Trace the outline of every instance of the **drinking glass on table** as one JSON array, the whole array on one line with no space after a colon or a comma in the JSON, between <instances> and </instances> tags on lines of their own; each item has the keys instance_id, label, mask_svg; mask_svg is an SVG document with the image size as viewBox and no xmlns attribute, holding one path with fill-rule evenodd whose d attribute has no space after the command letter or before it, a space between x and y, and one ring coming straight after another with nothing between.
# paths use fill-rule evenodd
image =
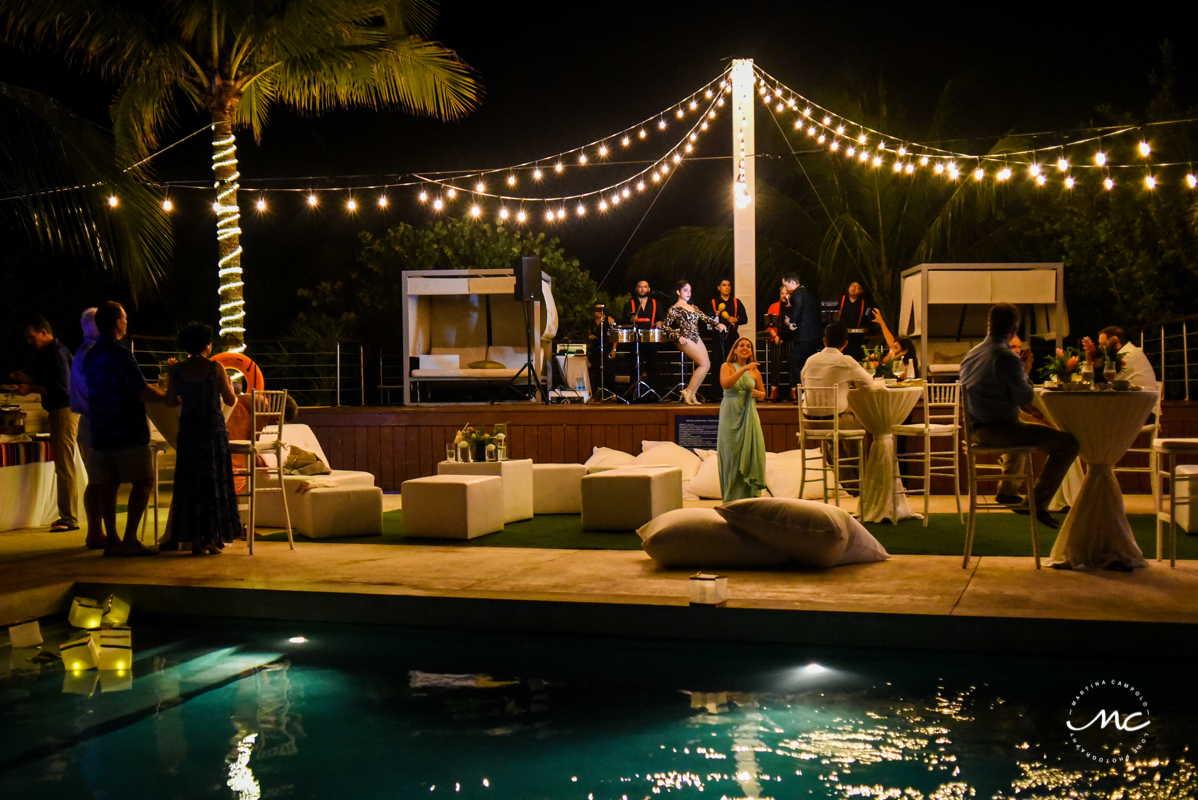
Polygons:
<instances>
[{"instance_id":1,"label":"drinking glass on table","mask_svg":"<svg viewBox=\"0 0 1198 800\"><path fill-rule=\"evenodd\" d=\"M456 462L456 448L454 443L450 442L445 445L446 452L445 457L446 462Z\"/></svg>"}]
</instances>

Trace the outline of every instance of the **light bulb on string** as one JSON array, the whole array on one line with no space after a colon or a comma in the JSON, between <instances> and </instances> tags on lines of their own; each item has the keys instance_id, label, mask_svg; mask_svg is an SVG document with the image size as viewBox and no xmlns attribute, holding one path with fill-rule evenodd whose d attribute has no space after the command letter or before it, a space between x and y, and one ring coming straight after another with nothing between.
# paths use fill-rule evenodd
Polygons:
<instances>
[{"instance_id":1,"label":"light bulb on string","mask_svg":"<svg viewBox=\"0 0 1198 800\"><path fill-rule=\"evenodd\" d=\"M919 162L921 166L927 166L930 162L930 158L925 155L920 158Z\"/></svg>"},{"instance_id":2,"label":"light bulb on string","mask_svg":"<svg viewBox=\"0 0 1198 800\"><path fill-rule=\"evenodd\" d=\"M476 192L480 194L485 193L486 189L485 183L481 181L476 184Z\"/></svg>"},{"instance_id":3,"label":"light bulb on string","mask_svg":"<svg viewBox=\"0 0 1198 800\"><path fill-rule=\"evenodd\" d=\"M1107 160L1106 155L1103 151L1099 151L1095 154L1094 158L1095 164L1101 167L1105 165Z\"/></svg>"},{"instance_id":4,"label":"light bulb on string","mask_svg":"<svg viewBox=\"0 0 1198 800\"><path fill-rule=\"evenodd\" d=\"M663 129L663 131L666 127L666 123L663 117L661 120L660 118L658 125L659 129Z\"/></svg>"},{"instance_id":5,"label":"light bulb on string","mask_svg":"<svg viewBox=\"0 0 1198 800\"><path fill-rule=\"evenodd\" d=\"M476 204L471 206L470 211L471 216L475 218L479 217L481 213L481 208Z\"/></svg>"},{"instance_id":6,"label":"light bulb on string","mask_svg":"<svg viewBox=\"0 0 1198 800\"><path fill-rule=\"evenodd\" d=\"M554 168L556 173L562 173L564 170L564 164L560 161L555 163L555 167Z\"/></svg>"},{"instance_id":7,"label":"light bulb on string","mask_svg":"<svg viewBox=\"0 0 1198 800\"><path fill-rule=\"evenodd\" d=\"M1106 190L1112 190L1114 185L1113 178L1108 177L1103 180L1103 185Z\"/></svg>"},{"instance_id":8,"label":"light bulb on string","mask_svg":"<svg viewBox=\"0 0 1198 800\"><path fill-rule=\"evenodd\" d=\"M217 213L219 213L220 209L220 205L219 201L214 201L212 205L213 211Z\"/></svg>"},{"instance_id":9,"label":"light bulb on string","mask_svg":"<svg viewBox=\"0 0 1198 800\"><path fill-rule=\"evenodd\" d=\"M499 216L501 220L507 220L509 216L509 213L506 207L501 207L499 212Z\"/></svg>"},{"instance_id":10,"label":"light bulb on string","mask_svg":"<svg viewBox=\"0 0 1198 800\"><path fill-rule=\"evenodd\" d=\"M646 138L647 134L646 130L642 128L643 129L640 129L638 134L639 138Z\"/></svg>"},{"instance_id":11,"label":"light bulb on string","mask_svg":"<svg viewBox=\"0 0 1198 800\"><path fill-rule=\"evenodd\" d=\"M584 153L579 154L579 163L584 165L587 163L588 159L587 155Z\"/></svg>"},{"instance_id":12,"label":"light bulb on string","mask_svg":"<svg viewBox=\"0 0 1198 800\"><path fill-rule=\"evenodd\" d=\"M1033 162L1028 168L1029 174L1032 178L1039 176L1041 172L1041 166L1037 163Z\"/></svg>"},{"instance_id":13,"label":"light bulb on string","mask_svg":"<svg viewBox=\"0 0 1198 800\"><path fill-rule=\"evenodd\" d=\"M1064 184L1067 189L1071 189L1074 188L1075 180L1071 175L1065 178Z\"/></svg>"},{"instance_id":14,"label":"light bulb on string","mask_svg":"<svg viewBox=\"0 0 1198 800\"><path fill-rule=\"evenodd\" d=\"M450 187L447 192L447 197L452 200L452 199L456 198L456 188Z\"/></svg>"},{"instance_id":15,"label":"light bulb on string","mask_svg":"<svg viewBox=\"0 0 1198 800\"><path fill-rule=\"evenodd\" d=\"M173 207L173 203L169 198L165 198L162 203L162 207L164 211L168 212L172 211Z\"/></svg>"},{"instance_id":16,"label":"light bulb on string","mask_svg":"<svg viewBox=\"0 0 1198 800\"><path fill-rule=\"evenodd\" d=\"M442 198L437 198L433 203L433 208L438 211L442 210L444 204Z\"/></svg>"},{"instance_id":17,"label":"light bulb on string","mask_svg":"<svg viewBox=\"0 0 1198 800\"><path fill-rule=\"evenodd\" d=\"M984 168L978 167L973 174L975 180L980 181L984 179L985 175Z\"/></svg>"},{"instance_id":18,"label":"light bulb on string","mask_svg":"<svg viewBox=\"0 0 1198 800\"><path fill-rule=\"evenodd\" d=\"M576 214L581 217L585 215L586 211L586 208L584 204L580 202L576 209Z\"/></svg>"},{"instance_id":19,"label":"light bulb on string","mask_svg":"<svg viewBox=\"0 0 1198 800\"><path fill-rule=\"evenodd\" d=\"M652 181L656 183L660 181L660 174L655 170L651 175Z\"/></svg>"},{"instance_id":20,"label":"light bulb on string","mask_svg":"<svg viewBox=\"0 0 1198 800\"><path fill-rule=\"evenodd\" d=\"M353 212L357 210L357 202L352 197L348 199L346 206L348 211Z\"/></svg>"},{"instance_id":21,"label":"light bulb on string","mask_svg":"<svg viewBox=\"0 0 1198 800\"><path fill-rule=\"evenodd\" d=\"M540 181L543 174L541 168L536 168L533 172L533 177L535 181Z\"/></svg>"},{"instance_id":22,"label":"light bulb on string","mask_svg":"<svg viewBox=\"0 0 1198 800\"><path fill-rule=\"evenodd\" d=\"M1058 170L1063 172L1069 170L1069 163L1067 159L1062 157L1057 160L1057 166Z\"/></svg>"},{"instance_id":23,"label":"light bulb on string","mask_svg":"<svg viewBox=\"0 0 1198 800\"><path fill-rule=\"evenodd\" d=\"M841 125L836 128L836 131L837 135L843 135L845 131L845 126Z\"/></svg>"},{"instance_id":24,"label":"light bulb on string","mask_svg":"<svg viewBox=\"0 0 1198 800\"><path fill-rule=\"evenodd\" d=\"M908 162L905 166L905 172L908 174L912 174L915 169L915 164Z\"/></svg>"},{"instance_id":25,"label":"light bulb on string","mask_svg":"<svg viewBox=\"0 0 1198 800\"><path fill-rule=\"evenodd\" d=\"M685 152L689 153L693 152L694 146L693 148L693 144L689 143L685 145Z\"/></svg>"},{"instance_id":26,"label":"light bulb on string","mask_svg":"<svg viewBox=\"0 0 1198 800\"><path fill-rule=\"evenodd\" d=\"M645 184L643 180L638 182L636 186L636 187L638 191L643 191L645 188Z\"/></svg>"},{"instance_id":27,"label":"light bulb on string","mask_svg":"<svg viewBox=\"0 0 1198 800\"><path fill-rule=\"evenodd\" d=\"M318 203L318 199L316 193L310 193L307 198L308 205L311 207L315 207ZM422 200L424 196L422 192Z\"/></svg>"},{"instance_id":28,"label":"light bulb on string","mask_svg":"<svg viewBox=\"0 0 1198 800\"><path fill-rule=\"evenodd\" d=\"M611 195L611 205L617 205L621 202L621 197L619 193Z\"/></svg>"},{"instance_id":29,"label":"light bulb on string","mask_svg":"<svg viewBox=\"0 0 1198 800\"><path fill-rule=\"evenodd\" d=\"M805 108L803 112L802 111L804 117L810 117L812 113L812 109L810 107L806 107L808 108Z\"/></svg>"},{"instance_id":30,"label":"light bulb on string","mask_svg":"<svg viewBox=\"0 0 1198 800\"><path fill-rule=\"evenodd\" d=\"M1148 142L1144 141L1141 141L1138 146L1138 149L1141 156L1147 158L1151 153L1151 148Z\"/></svg>"},{"instance_id":31,"label":"light bulb on string","mask_svg":"<svg viewBox=\"0 0 1198 800\"><path fill-rule=\"evenodd\" d=\"M563 220L566 218L567 214L566 210L563 208L558 210L557 215L558 220Z\"/></svg>"},{"instance_id":32,"label":"light bulb on string","mask_svg":"<svg viewBox=\"0 0 1198 800\"><path fill-rule=\"evenodd\" d=\"M119 203L118 198L114 195L110 195L107 200L107 204L108 204L110 208L115 208Z\"/></svg>"},{"instance_id":33,"label":"light bulb on string","mask_svg":"<svg viewBox=\"0 0 1198 800\"><path fill-rule=\"evenodd\" d=\"M661 164L660 170L663 176L668 173L670 168L668 164Z\"/></svg>"},{"instance_id":34,"label":"light bulb on string","mask_svg":"<svg viewBox=\"0 0 1198 800\"><path fill-rule=\"evenodd\" d=\"M872 163L874 167L879 167L882 163L882 158L879 156L875 156Z\"/></svg>"},{"instance_id":35,"label":"light bulb on string","mask_svg":"<svg viewBox=\"0 0 1198 800\"><path fill-rule=\"evenodd\" d=\"M600 157L607 157L608 151L606 145L601 145L599 148L598 153Z\"/></svg>"},{"instance_id":36,"label":"light bulb on string","mask_svg":"<svg viewBox=\"0 0 1198 800\"><path fill-rule=\"evenodd\" d=\"M599 202L598 207L601 212L605 212L608 207L606 200L602 199Z\"/></svg>"},{"instance_id":37,"label":"light bulb on string","mask_svg":"<svg viewBox=\"0 0 1198 800\"><path fill-rule=\"evenodd\" d=\"M555 218L555 213L551 210L546 211L546 222L553 222Z\"/></svg>"},{"instance_id":38,"label":"light bulb on string","mask_svg":"<svg viewBox=\"0 0 1198 800\"><path fill-rule=\"evenodd\" d=\"M514 174L510 174L507 178L507 184L510 186L515 186L517 183L517 179Z\"/></svg>"},{"instance_id":39,"label":"light bulb on string","mask_svg":"<svg viewBox=\"0 0 1198 800\"><path fill-rule=\"evenodd\" d=\"M256 207L259 212L263 212L267 210L267 205L265 199L260 196L256 203Z\"/></svg>"},{"instance_id":40,"label":"light bulb on string","mask_svg":"<svg viewBox=\"0 0 1198 800\"><path fill-rule=\"evenodd\" d=\"M903 168L903 164L899 161L895 161L893 165L893 170L897 173L901 172Z\"/></svg>"},{"instance_id":41,"label":"light bulb on string","mask_svg":"<svg viewBox=\"0 0 1198 800\"><path fill-rule=\"evenodd\" d=\"M869 154L864 150L862 150L859 155L858 158L861 163L866 163L869 158Z\"/></svg>"},{"instance_id":42,"label":"light bulb on string","mask_svg":"<svg viewBox=\"0 0 1198 800\"><path fill-rule=\"evenodd\" d=\"M816 129L814 126L810 126L807 130L807 135L810 136L814 136L816 133Z\"/></svg>"},{"instance_id":43,"label":"light bulb on string","mask_svg":"<svg viewBox=\"0 0 1198 800\"><path fill-rule=\"evenodd\" d=\"M517 214L517 222L525 222L527 218L526 211L520 210Z\"/></svg>"},{"instance_id":44,"label":"light bulb on string","mask_svg":"<svg viewBox=\"0 0 1198 800\"><path fill-rule=\"evenodd\" d=\"M934 172L937 174L942 174L945 169L943 164L938 162L934 167Z\"/></svg>"},{"instance_id":45,"label":"light bulb on string","mask_svg":"<svg viewBox=\"0 0 1198 800\"><path fill-rule=\"evenodd\" d=\"M821 133L817 138L817 142L820 144L823 144L826 138L824 134Z\"/></svg>"},{"instance_id":46,"label":"light bulb on string","mask_svg":"<svg viewBox=\"0 0 1198 800\"><path fill-rule=\"evenodd\" d=\"M621 193L622 193L623 197L627 198L631 195L631 191L628 187L624 187Z\"/></svg>"},{"instance_id":47,"label":"light bulb on string","mask_svg":"<svg viewBox=\"0 0 1198 800\"><path fill-rule=\"evenodd\" d=\"M1011 177L1012 173L1010 168L1005 167L999 171L996 176L997 180L1002 181L1006 181Z\"/></svg>"},{"instance_id":48,"label":"light bulb on string","mask_svg":"<svg viewBox=\"0 0 1198 800\"><path fill-rule=\"evenodd\" d=\"M830 125L831 121L831 120L830 116L825 116L822 122L824 126L826 126Z\"/></svg>"},{"instance_id":49,"label":"light bulb on string","mask_svg":"<svg viewBox=\"0 0 1198 800\"><path fill-rule=\"evenodd\" d=\"M427 201L428 196L426 191L421 191L418 196L419 201L423 203ZM309 203L314 205L314 200L310 196Z\"/></svg>"},{"instance_id":50,"label":"light bulb on string","mask_svg":"<svg viewBox=\"0 0 1198 800\"><path fill-rule=\"evenodd\" d=\"M1185 175L1185 181L1188 187L1192 189L1198 188L1198 176L1192 173Z\"/></svg>"},{"instance_id":51,"label":"light bulb on string","mask_svg":"<svg viewBox=\"0 0 1198 800\"><path fill-rule=\"evenodd\" d=\"M626 135L623 136L621 141L623 146L627 148L630 144L630 137Z\"/></svg>"},{"instance_id":52,"label":"light bulb on string","mask_svg":"<svg viewBox=\"0 0 1198 800\"><path fill-rule=\"evenodd\" d=\"M689 109L693 111L697 109L698 105L696 101L692 100L691 100L689 104Z\"/></svg>"},{"instance_id":53,"label":"light bulb on string","mask_svg":"<svg viewBox=\"0 0 1198 800\"><path fill-rule=\"evenodd\" d=\"M379 208L386 208L389 202L388 197L384 194L380 194L377 201Z\"/></svg>"},{"instance_id":54,"label":"light bulb on string","mask_svg":"<svg viewBox=\"0 0 1198 800\"><path fill-rule=\"evenodd\" d=\"M856 152L855 147L849 146L846 151L846 157L851 158L855 156Z\"/></svg>"},{"instance_id":55,"label":"light bulb on string","mask_svg":"<svg viewBox=\"0 0 1198 800\"><path fill-rule=\"evenodd\" d=\"M1035 177L1035 181L1038 186L1044 186L1046 183L1046 176L1042 174L1037 174Z\"/></svg>"},{"instance_id":56,"label":"light bulb on string","mask_svg":"<svg viewBox=\"0 0 1198 800\"><path fill-rule=\"evenodd\" d=\"M1145 187L1149 190L1155 189L1156 185L1156 179L1151 175L1145 176Z\"/></svg>"},{"instance_id":57,"label":"light bulb on string","mask_svg":"<svg viewBox=\"0 0 1198 800\"><path fill-rule=\"evenodd\" d=\"M708 125L707 121L705 121L701 123L700 128L701 131L705 131L708 129Z\"/></svg>"}]
</instances>

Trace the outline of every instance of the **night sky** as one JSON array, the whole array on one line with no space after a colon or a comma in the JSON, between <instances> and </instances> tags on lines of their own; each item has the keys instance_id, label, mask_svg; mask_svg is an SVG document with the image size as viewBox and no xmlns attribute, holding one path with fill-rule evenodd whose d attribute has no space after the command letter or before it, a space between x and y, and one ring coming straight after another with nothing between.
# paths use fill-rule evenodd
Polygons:
<instances>
[{"instance_id":1,"label":"night sky","mask_svg":"<svg viewBox=\"0 0 1198 800\"><path fill-rule=\"evenodd\" d=\"M1139 14L1140 8L1122 5L1113 13L1046 11L1043 7L987 6L985 16L956 5L935 12L899 4L732 3L699 11L690 3L608 3L591 6L541 3L466 5L450 2L441 11L435 36L476 69L486 92L478 112L459 122L442 123L391 112L346 111L309 119L276 109L261 144L244 131L238 142L243 188L371 184L380 176L454 169L494 168L555 154L613 133L669 107L720 74L731 58L747 58L809 99L830 104L845 83L883 82L909 136L925 131L944 85L949 79L966 79L970 86L959 111L966 133L982 139L1007 133L1066 129L1107 121L1094 112L1100 102L1139 114L1152 94L1148 74L1159 64L1159 45L1171 35L1185 106L1195 65L1193 41L1182 36L1194 20ZM261 218L252 208L256 190L242 195L249 338L278 336L301 307L294 290L352 264L356 228L379 230L400 220L420 225L432 216L414 203L415 189L391 190L392 207L382 215L369 201L355 217L343 212L343 199L310 211L300 195L267 194L270 210ZM674 226L719 224L729 211L731 163L715 159L690 164L670 182L650 212L648 200L633 203L602 220L592 217L551 228L566 250L582 262L611 293L627 292L635 278L624 273L630 255ZM171 333L179 319L216 314L215 250L211 192L174 190L177 256L160 299L140 307L140 332ZM4 80L51 94L85 115L103 121L112 87L51 57L30 57L8 50L0 61ZM154 160L157 179L168 182L209 182L211 152L206 132ZM728 117L723 116L699 147L702 157L729 156ZM184 113L167 143L204 125L203 117Z\"/></svg>"}]
</instances>

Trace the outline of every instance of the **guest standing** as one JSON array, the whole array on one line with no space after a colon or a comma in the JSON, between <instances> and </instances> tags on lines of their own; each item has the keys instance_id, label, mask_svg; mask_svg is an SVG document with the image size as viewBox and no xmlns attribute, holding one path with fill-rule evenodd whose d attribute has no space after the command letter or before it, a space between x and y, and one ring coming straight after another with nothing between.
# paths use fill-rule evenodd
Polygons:
<instances>
[{"instance_id":1,"label":"guest standing","mask_svg":"<svg viewBox=\"0 0 1198 800\"><path fill-rule=\"evenodd\" d=\"M720 381L723 391L719 420L717 447L720 484L723 503L758 496L765 485L765 443L755 402L765 398L764 383L754 358L754 345L748 338L741 337L736 341L720 371Z\"/></svg>"},{"instance_id":2,"label":"guest standing","mask_svg":"<svg viewBox=\"0 0 1198 800\"><path fill-rule=\"evenodd\" d=\"M791 400L797 399L797 388L801 383L801 375L808 358L820 351L824 331L820 318L819 302L805 287L801 286L797 273L789 273L782 278L783 287L787 290L787 296L780 300L781 320L779 330L782 339L790 343L789 368L792 383Z\"/></svg>"},{"instance_id":3,"label":"guest standing","mask_svg":"<svg viewBox=\"0 0 1198 800\"><path fill-rule=\"evenodd\" d=\"M90 479L90 466L92 443L86 380L83 374L83 364L87 355L100 337L95 324L96 307L85 309L81 317L80 322L84 338L71 363L69 386L70 408L78 417L78 432L77 441L84 465L89 475L89 481L83 496L84 511L87 522L86 545L88 549L103 549L106 541L98 503L98 488Z\"/></svg>"},{"instance_id":4,"label":"guest standing","mask_svg":"<svg viewBox=\"0 0 1198 800\"><path fill-rule=\"evenodd\" d=\"M240 533L242 527L235 490L228 436L221 401L231 407L237 402L232 385L222 365L210 360L213 332L211 326L192 322L179 334L179 342L190 357L171 368L166 398L168 405L181 404L171 521L173 542L190 542L193 555L217 554Z\"/></svg>"},{"instance_id":5,"label":"guest standing","mask_svg":"<svg viewBox=\"0 0 1198 800\"><path fill-rule=\"evenodd\" d=\"M705 314L689 303L692 293L689 281L683 280L677 283L675 289L678 300L667 312L662 328L679 349L694 362L694 371L686 389L681 392L684 403L698 405L696 394L710 368L710 358L698 332L698 322L703 321L707 326L723 332L727 327L714 318Z\"/></svg>"},{"instance_id":6,"label":"guest standing","mask_svg":"<svg viewBox=\"0 0 1198 800\"><path fill-rule=\"evenodd\" d=\"M78 503L76 489L76 463L78 418L70 408L69 385L72 357L71 351L53 336L50 324L42 315L33 315L23 326L25 339L35 351L27 372L13 372L10 378L18 383L17 393L23 395L38 393L41 397L41 405L48 415L56 478L58 518L49 528L53 533L78 530Z\"/></svg>"},{"instance_id":7,"label":"guest standing","mask_svg":"<svg viewBox=\"0 0 1198 800\"><path fill-rule=\"evenodd\" d=\"M863 286L858 282L853 280L848 286L846 292L839 301L836 321L845 325L849 336L849 343L844 352L859 361L864 357L864 345L870 323L874 318L874 310L865 303Z\"/></svg>"},{"instance_id":8,"label":"guest standing","mask_svg":"<svg viewBox=\"0 0 1198 800\"><path fill-rule=\"evenodd\" d=\"M92 451L89 466L91 480L97 487L97 500L107 539L104 555L133 556L154 554L158 549L144 547L137 538L137 531L153 486L153 461L145 402L163 402L166 393L147 384L131 352L118 343L127 334L128 318L120 303L109 301L97 307L95 321L100 337L83 362L83 373L86 381L91 427ZM121 483L132 483L127 502L127 517L123 540L116 532L116 500Z\"/></svg>"}]
</instances>

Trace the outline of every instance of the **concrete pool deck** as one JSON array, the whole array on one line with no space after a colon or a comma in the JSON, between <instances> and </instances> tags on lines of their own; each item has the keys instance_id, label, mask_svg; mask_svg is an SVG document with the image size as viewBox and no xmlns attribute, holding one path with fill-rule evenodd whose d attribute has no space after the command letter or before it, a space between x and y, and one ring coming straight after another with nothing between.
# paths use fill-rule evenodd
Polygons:
<instances>
[{"instance_id":1,"label":"concrete pool deck","mask_svg":"<svg viewBox=\"0 0 1198 800\"><path fill-rule=\"evenodd\" d=\"M283 542L257 542L253 557L242 542L213 558L169 553L149 558L108 558L82 547L82 531L57 534L37 529L0 532L0 626L63 611L75 593L90 596L117 591L137 609L157 613L422 626L510 632L679 638L1108 657L1191 658L1198 654L1198 561L1156 562L1132 573L1035 570L1029 558L977 557L963 570L960 556L894 556L887 562L826 570L730 571L727 607L689 607L687 600L689 571L659 569L643 552L353 544L298 540L294 552ZM1128 511L1150 514L1151 498L1127 497ZM387 495L386 508L399 507L400 497Z\"/></svg>"}]
</instances>

